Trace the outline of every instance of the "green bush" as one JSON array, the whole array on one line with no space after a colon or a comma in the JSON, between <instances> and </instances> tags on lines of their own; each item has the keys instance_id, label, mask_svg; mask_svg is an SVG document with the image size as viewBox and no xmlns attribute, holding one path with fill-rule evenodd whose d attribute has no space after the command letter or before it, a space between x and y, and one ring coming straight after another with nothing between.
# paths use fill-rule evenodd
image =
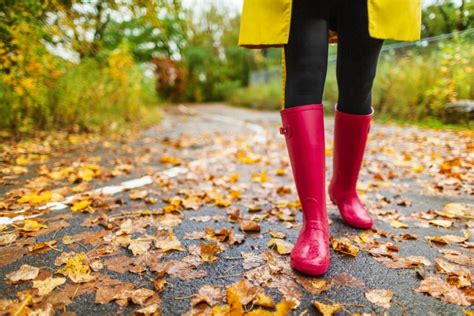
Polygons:
<instances>
[{"instance_id":1,"label":"green bush","mask_svg":"<svg viewBox=\"0 0 474 316\"><path fill-rule=\"evenodd\" d=\"M282 86L280 81L273 81L269 84L266 84L251 86L244 88L237 89L231 94L228 102L235 105L258 109L280 109L281 105L281 94Z\"/></svg>"},{"instance_id":2,"label":"green bush","mask_svg":"<svg viewBox=\"0 0 474 316\"><path fill-rule=\"evenodd\" d=\"M410 121L443 120L444 104L462 99L474 99L474 49L471 42L472 38L466 37L464 38L456 38L435 44L428 47L410 48L403 51L387 51L381 54L373 92L373 104L376 111L381 117ZM258 86L239 89L229 98L229 102L233 104L261 108L274 109L279 108L281 95L280 78L273 78L272 83L265 86ZM324 100L330 109L337 101L337 83L335 73L335 63L330 63L326 80Z\"/></svg>"},{"instance_id":3,"label":"green bush","mask_svg":"<svg viewBox=\"0 0 474 316\"><path fill-rule=\"evenodd\" d=\"M58 129L80 131L102 130L125 123L138 122L150 112L149 105L153 105L157 102L154 90L154 80L143 77L143 70L136 65L125 47L114 51L107 55L105 60L93 59L84 59L78 64L58 62L53 66L57 74L53 77L44 75L44 71L37 74L30 72L18 73L14 81L6 74L0 74L0 128L8 129L18 133L39 130ZM21 65L28 68L28 62ZM40 66L40 62L34 62Z\"/></svg>"}]
</instances>

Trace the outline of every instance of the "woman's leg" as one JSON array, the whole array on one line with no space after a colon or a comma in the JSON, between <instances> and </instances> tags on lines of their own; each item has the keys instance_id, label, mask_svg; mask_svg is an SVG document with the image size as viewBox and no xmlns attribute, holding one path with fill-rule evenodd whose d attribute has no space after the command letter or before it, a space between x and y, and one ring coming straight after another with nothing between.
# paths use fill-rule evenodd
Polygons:
<instances>
[{"instance_id":1,"label":"woman's leg","mask_svg":"<svg viewBox=\"0 0 474 316\"><path fill-rule=\"evenodd\" d=\"M288 43L284 48L286 73L285 92L285 108L287 108L309 104L321 104L323 95L324 85L327 69L328 47L328 22L327 18L329 10L326 0L294 0L289 39Z\"/></svg>"},{"instance_id":2,"label":"woman's leg","mask_svg":"<svg viewBox=\"0 0 474 316\"><path fill-rule=\"evenodd\" d=\"M285 48L287 76L285 90L285 109L281 110L282 126L281 131L285 138L295 183L302 209L303 217L303 223L296 242L291 252L290 263L293 268L301 272L313 275L320 275L327 271L330 259L329 248L329 229L325 198L325 144L322 99L323 86L326 73L327 51L327 20L319 18L324 11L319 10L322 5L324 10L326 0L294 0L292 20L289 43Z\"/></svg>"},{"instance_id":3,"label":"woman's leg","mask_svg":"<svg viewBox=\"0 0 474 316\"><path fill-rule=\"evenodd\" d=\"M373 220L358 196L356 189L359 173L362 163L367 139L373 114L371 103L371 90L376 71L377 62L383 41L371 38L368 31L367 0L339 0L337 7L338 52L337 61L337 76L339 91L339 98L335 114L334 135L333 166L333 174L329 189L329 195L332 201L336 204L345 223L354 227L367 229L373 226Z\"/></svg>"},{"instance_id":4,"label":"woman's leg","mask_svg":"<svg viewBox=\"0 0 474 316\"><path fill-rule=\"evenodd\" d=\"M338 110L345 113L356 114L367 114L371 113L371 93L380 51L384 40L371 38L369 34L368 25L367 0L340 0L336 6L337 14L338 47L337 58L337 68L336 72L337 76L339 95L337 106Z\"/></svg>"}]
</instances>

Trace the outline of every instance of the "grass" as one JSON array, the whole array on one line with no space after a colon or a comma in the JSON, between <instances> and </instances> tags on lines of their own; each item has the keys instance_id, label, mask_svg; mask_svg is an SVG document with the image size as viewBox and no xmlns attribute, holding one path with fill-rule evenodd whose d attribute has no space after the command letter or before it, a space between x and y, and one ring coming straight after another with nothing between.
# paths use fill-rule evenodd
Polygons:
<instances>
[{"instance_id":1,"label":"grass","mask_svg":"<svg viewBox=\"0 0 474 316\"><path fill-rule=\"evenodd\" d=\"M447 124L443 122L444 108L447 103L462 99L474 99L474 49L471 42L472 38L456 38L451 40L432 45L426 48L413 48L403 51L389 51L382 54L379 62L377 76L373 91L373 105L379 118L388 121L405 122L431 128L454 129L465 129L473 126L465 123L455 124ZM272 78L269 84L241 88L235 91L228 99L231 104L259 109L279 109L282 89L280 78ZM324 98L327 105L336 104L338 94L334 63L330 63L326 80Z\"/></svg>"}]
</instances>

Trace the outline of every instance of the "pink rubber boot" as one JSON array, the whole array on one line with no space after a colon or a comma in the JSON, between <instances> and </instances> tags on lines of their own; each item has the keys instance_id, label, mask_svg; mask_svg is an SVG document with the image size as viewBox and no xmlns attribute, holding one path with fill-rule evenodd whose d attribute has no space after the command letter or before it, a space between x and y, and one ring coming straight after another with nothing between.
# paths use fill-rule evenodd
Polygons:
<instances>
[{"instance_id":1,"label":"pink rubber boot","mask_svg":"<svg viewBox=\"0 0 474 316\"><path fill-rule=\"evenodd\" d=\"M373 220L368 212L359 198L356 190L356 186L360 169L362 164L368 134L370 129L370 125L374 111L367 115L358 115L350 114L338 111L336 106L335 116L334 139L333 162L333 174L329 188L329 195L332 202L336 204L345 223L353 227L365 229L371 228L373 224Z\"/></svg>"},{"instance_id":2,"label":"pink rubber boot","mask_svg":"<svg viewBox=\"0 0 474 316\"><path fill-rule=\"evenodd\" d=\"M324 274L328 268L330 260L328 243L329 239L329 231L325 200L325 147L323 109L321 104L311 104L280 110L283 126L280 131L285 137L295 183L303 211L303 223L297 240L290 257L291 265L294 269L307 274L314 275Z\"/></svg>"}]
</instances>

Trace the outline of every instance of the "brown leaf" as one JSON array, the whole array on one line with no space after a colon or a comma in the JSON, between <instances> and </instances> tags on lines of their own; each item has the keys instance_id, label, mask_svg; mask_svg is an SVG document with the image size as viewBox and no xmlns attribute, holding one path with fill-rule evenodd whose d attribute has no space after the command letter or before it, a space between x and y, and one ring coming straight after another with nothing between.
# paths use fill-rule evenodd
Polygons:
<instances>
[{"instance_id":1,"label":"brown leaf","mask_svg":"<svg viewBox=\"0 0 474 316\"><path fill-rule=\"evenodd\" d=\"M155 293L154 291L149 289L143 288L135 290L127 292L126 290L126 293L134 304L143 305L147 299L154 295Z\"/></svg>"},{"instance_id":2,"label":"brown leaf","mask_svg":"<svg viewBox=\"0 0 474 316\"><path fill-rule=\"evenodd\" d=\"M38 275L40 270L39 268L24 264L17 270L10 273L6 275L6 277L9 283L14 284L24 281L27 281L35 279Z\"/></svg>"},{"instance_id":3,"label":"brown leaf","mask_svg":"<svg viewBox=\"0 0 474 316\"><path fill-rule=\"evenodd\" d=\"M140 239L132 240L131 239L128 249L131 250L134 256L142 255L148 251L151 245L151 240L145 240L138 238Z\"/></svg>"},{"instance_id":4,"label":"brown leaf","mask_svg":"<svg viewBox=\"0 0 474 316\"><path fill-rule=\"evenodd\" d=\"M451 285L437 276L430 276L425 279L421 281L420 285L415 291L426 293L432 296L440 299L449 303L466 306L470 305L464 293L455 287Z\"/></svg>"},{"instance_id":5,"label":"brown leaf","mask_svg":"<svg viewBox=\"0 0 474 316\"><path fill-rule=\"evenodd\" d=\"M106 304L118 298L118 295L121 293L132 290L134 287L134 285L130 283L119 283L112 286L102 286L98 287L96 294L95 301L96 304Z\"/></svg>"},{"instance_id":6,"label":"brown leaf","mask_svg":"<svg viewBox=\"0 0 474 316\"><path fill-rule=\"evenodd\" d=\"M331 243L333 249L344 254L356 257L359 251L359 248L353 245L346 237L339 239L332 238Z\"/></svg>"},{"instance_id":7,"label":"brown leaf","mask_svg":"<svg viewBox=\"0 0 474 316\"><path fill-rule=\"evenodd\" d=\"M242 220L240 224L240 229L245 232L260 232L260 226L257 222L250 220Z\"/></svg>"},{"instance_id":8,"label":"brown leaf","mask_svg":"<svg viewBox=\"0 0 474 316\"><path fill-rule=\"evenodd\" d=\"M356 278L350 274L346 273L340 273L335 275L334 276L331 280L331 285L336 286L361 287L365 287L365 283L361 280Z\"/></svg>"},{"instance_id":9,"label":"brown leaf","mask_svg":"<svg viewBox=\"0 0 474 316\"><path fill-rule=\"evenodd\" d=\"M390 303L393 297L393 293L391 290L387 289L372 289L365 293L366 298L372 303L383 308L389 309L391 304Z\"/></svg>"},{"instance_id":10,"label":"brown leaf","mask_svg":"<svg viewBox=\"0 0 474 316\"><path fill-rule=\"evenodd\" d=\"M42 296L47 294L49 293L57 287L65 283L66 279L61 277L57 278L49 277L47 279L43 280L37 280L33 281L33 288L34 288L38 289L38 295Z\"/></svg>"},{"instance_id":11,"label":"brown leaf","mask_svg":"<svg viewBox=\"0 0 474 316\"><path fill-rule=\"evenodd\" d=\"M148 306L135 310L132 315L135 316L157 316L161 315L159 304L155 303L157 304L152 304Z\"/></svg>"},{"instance_id":12,"label":"brown leaf","mask_svg":"<svg viewBox=\"0 0 474 316\"><path fill-rule=\"evenodd\" d=\"M17 238L18 237L16 233L8 233L10 234L5 234L0 236L0 246L3 246L8 245L14 242Z\"/></svg>"},{"instance_id":13,"label":"brown leaf","mask_svg":"<svg viewBox=\"0 0 474 316\"><path fill-rule=\"evenodd\" d=\"M453 235L447 234L449 235L435 236L426 236L425 238L430 241L433 242L443 244L456 243L460 243L465 241L469 239L469 235L465 233L465 236L461 236Z\"/></svg>"},{"instance_id":14,"label":"brown leaf","mask_svg":"<svg viewBox=\"0 0 474 316\"><path fill-rule=\"evenodd\" d=\"M169 276L173 278L177 278L183 280L189 280L201 278L207 275L207 270L196 270L194 265L189 263L178 260L169 260L164 264L163 269Z\"/></svg>"},{"instance_id":15,"label":"brown leaf","mask_svg":"<svg viewBox=\"0 0 474 316\"><path fill-rule=\"evenodd\" d=\"M464 254L459 251L452 249L439 249L440 252L444 254L444 256L448 261L456 263L461 265L465 265L474 266L474 257L470 257Z\"/></svg>"},{"instance_id":16,"label":"brown leaf","mask_svg":"<svg viewBox=\"0 0 474 316\"><path fill-rule=\"evenodd\" d=\"M332 283L329 280L325 279L315 279L298 275L296 277L297 284L298 283L307 291L311 294L314 295L318 295L328 290L332 287Z\"/></svg>"},{"instance_id":17,"label":"brown leaf","mask_svg":"<svg viewBox=\"0 0 474 316\"><path fill-rule=\"evenodd\" d=\"M225 296L223 289L220 287L208 285L203 285L199 290L196 296L192 299L191 304L193 306L194 306L201 303L205 303L210 306L213 306L223 301L223 300Z\"/></svg>"},{"instance_id":18,"label":"brown leaf","mask_svg":"<svg viewBox=\"0 0 474 316\"><path fill-rule=\"evenodd\" d=\"M283 239L287 236L283 233L278 231L273 230L269 230L268 233L274 238L278 238Z\"/></svg>"},{"instance_id":19,"label":"brown leaf","mask_svg":"<svg viewBox=\"0 0 474 316\"><path fill-rule=\"evenodd\" d=\"M223 251L217 243L201 243L199 247L200 247L200 255L201 259L205 262L214 262L218 260L218 257L213 255Z\"/></svg>"}]
</instances>

